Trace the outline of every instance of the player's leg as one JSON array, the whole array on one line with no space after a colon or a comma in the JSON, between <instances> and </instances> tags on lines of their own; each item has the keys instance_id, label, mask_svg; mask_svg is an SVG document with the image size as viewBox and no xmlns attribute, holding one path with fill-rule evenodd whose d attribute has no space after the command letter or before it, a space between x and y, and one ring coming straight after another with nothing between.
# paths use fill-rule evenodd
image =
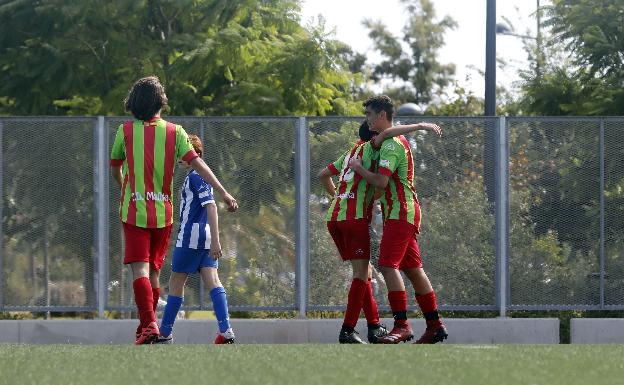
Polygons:
<instances>
[{"instance_id":1,"label":"player's leg","mask_svg":"<svg viewBox=\"0 0 624 385\"><path fill-rule=\"evenodd\" d=\"M149 279L149 262L132 262L130 265L133 276L133 291L140 321L141 328L145 327L154 320L152 290L151 283Z\"/></svg>"},{"instance_id":2,"label":"player's leg","mask_svg":"<svg viewBox=\"0 0 624 385\"><path fill-rule=\"evenodd\" d=\"M146 262L135 262L130 264L134 275L133 286L135 300L139 314L141 331L134 343L138 345L152 343L158 336L158 326L156 322L155 314L153 308L153 298L151 285L149 277L149 264Z\"/></svg>"},{"instance_id":3,"label":"player's leg","mask_svg":"<svg viewBox=\"0 0 624 385\"><path fill-rule=\"evenodd\" d=\"M178 272L172 271L169 282L169 290L167 298L167 303L164 310L160 326L160 335L156 343L173 343L172 332L176 317L184 300L184 288L188 275L186 272Z\"/></svg>"},{"instance_id":4,"label":"player's leg","mask_svg":"<svg viewBox=\"0 0 624 385\"><path fill-rule=\"evenodd\" d=\"M400 273L399 268L401 262L404 256L410 237L414 236L416 231L415 227L404 221L392 220L387 220L384 227L384 232L380 247L379 267L387 286L389 303L393 313L394 325L392 331L385 336L378 339L378 343L397 343L411 340L413 336L411 329L407 320L407 297L403 280Z\"/></svg>"},{"instance_id":5,"label":"player's leg","mask_svg":"<svg viewBox=\"0 0 624 385\"><path fill-rule=\"evenodd\" d=\"M376 301L373 294L372 285L372 266L369 262L368 267L368 271L366 292L364 297L363 308L367 322L367 330L368 328L367 338L370 343L377 343L379 337L385 336L388 332L385 326L381 325Z\"/></svg>"},{"instance_id":6,"label":"player's leg","mask_svg":"<svg viewBox=\"0 0 624 385\"><path fill-rule=\"evenodd\" d=\"M142 329L141 336L137 339L136 344L150 344L159 338L159 328L155 316L155 311L160 293L159 274L161 268L168 248L171 229L171 225L163 228L154 228L144 229L148 236L148 258L149 266L147 279L149 286L149 292L144 294L148 297L150 323Z\"/></svg>"},{"instance_id":7,"label":"player's leg","mask_svg":"<svg viewBox=\"0 0 624 385\"><path fill-rule=\"evenodd\" d=\"M133 289L135 301L140 321L136 340L135 344L151 343L154 325L157 331L157 326L153 309L153 298L152 289L149 277L150 245L150 239L151 237L149 229L142 228L124 223L123 225L125 244L124 264L129 265L133 276ZM146 338L143 337L143 331L146 331Z\"/></svg>"},{"instance_id":8,"label":"player's leg","mask_svg":"<svg viewBox=\"0 0 624 385\"><path fill-rule=\"evenodd\" d=\"M153 311L156 313L160 296L160 285L159 280L160 274L160 270L157 270L150 268L149 275L150 283L152 288L153 306Z\"/></svg>"},{"instance_id":9,"label":"player's leg","mask_svg":"<svg viewBox=\"0 0 624 385\"><path fill-rule=\"evenodd\" d=\"M353 275L352 282L349 290L346 310L342 327L339 336L339 343L351 343L362 344L364 343L354 330L357 323L360 313L363 307L364 300L367 293L367 284L369 259L350 259Z\"/></svg>"},{"instance_id":10,"label":"player's leg","mask_svg":"<svg viewBox=\"0 0 624 385\"><path fill-rule=\"evenodd\" d=\"M440 318L437 307L437 302L435 293L425 272L420 266L403 270L412 283L415 291L416 300L426 320L426 329L424 333L416 343L421 344L431 344L441 342L449 336L445 326Z\"/></svg>"},{"instance_id":11,"label":"player's leg","mask_svg":"<svg viewBox=\"0 0 624 385\"><path fill-rule=\"evenodd\" d=\"M171 274L169 284L169 290L167 298L167 302L161 323L161 333L156 343L173 343L172 332L176 317L184 301L184 288L188 275L199 270L203 250L199 250L180 247L175 247L172 258L171 267Z\"/></svg>"},{"instance_id":12,"label":"player's leg","mask_svg":"<svg viewBox=\"0 0 624 385\"><path fill-rule=\"evenodd\" d=\"M387 266L379 266L387 286L389 304L393 314L394 322L392 331L384 337L379 339L379 343L396 343L411 340L413 337L407 318L407 299L406 290L398 268Z\"/></svg>"},{"instance_id":13,"label":"player's leg","mask_svg":"<svg viewBox=\"0 0 624 385\"><path fill-rule=\"evenodd\" d=\"M218 323L218 327L219 331L214 342L216 344L232 344L235 340L235 336L229 320L229 313L226 292L218 276L218 260L216 260L206 252L206 255L201 265L200 273L205 286L209 291L213 306L213 310Z\"/></svg>"},{"instance_id":14,"label":"player's leg","mask_svg":"<svg viewBox=\"0 0 624 385\"><path fill-rule=\"evenodd\" d=\"M368 225L366 221L327 221L328 231L333 239L342 260L351 262L353 273L352 283L349 290L347 298L347 306L343 324L339 333L339 343L345 343L362 344L364 343L355 330L355 326L363 305L364 297L366 288L367 268L370 255L370 237L368 233ZM364 226L364 231L362 231L362 222Z\"/></svg>"}]
</instances>

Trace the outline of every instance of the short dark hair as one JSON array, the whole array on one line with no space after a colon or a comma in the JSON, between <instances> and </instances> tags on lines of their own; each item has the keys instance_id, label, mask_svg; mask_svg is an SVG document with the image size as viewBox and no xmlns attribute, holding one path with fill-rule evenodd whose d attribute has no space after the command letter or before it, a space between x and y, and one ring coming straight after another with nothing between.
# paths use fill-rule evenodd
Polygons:
<instances>
[{"instance_id":1,"label":"short dark hair","mask_svg":"<svg viewBox=\"0 0 624 385\"><path fill-rule=\"evenodd\" d=\"M384 111L386 112L387 118L390 121L392 121L394 113L394 105L392 100L389 96L385 95L374 96L370 97L363 102L363 105L365 108L369 106L377 113Z\"/></svg>"},{"instance_id":2,"label":"short dark hair","mask_svg":"<svg viewBox=\"0 0 624 385\"><path fill-rule=\"evenodd\" d=\"M368 123L365 119L361 124L359 128L359 136L362 141L366 142L371 140L374 135L374 131L373 133L369 128Z\"/></svg>"},{"instance_id":3,"label":"short dark hair","mask_svg":"<svg viewBox=\"0 0 624 385\"><path fill-rule=\"evenodd\" d=\"M157 114L157 112L167 105L168 100L166 96L164 88L156 76L149 76L137 80L133 85L124 101L125 110L132 112L135 118L144 121L151 119Z\"/></svg>"}]
</instances>

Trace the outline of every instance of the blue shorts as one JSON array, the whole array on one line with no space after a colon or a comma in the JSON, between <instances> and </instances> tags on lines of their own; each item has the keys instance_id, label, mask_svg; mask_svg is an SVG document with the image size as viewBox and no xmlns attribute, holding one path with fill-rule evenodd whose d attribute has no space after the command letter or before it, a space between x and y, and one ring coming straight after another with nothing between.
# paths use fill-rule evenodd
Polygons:
<instances>
[{"instance_id":1,"label":"blue shorts","mask_svg":"<svg viewBox=\"0 0 624 385\"><path fill-rule=\"evenodd\" d=\"M215 260L210 254L210 250L206 249L200 249L180 248L176 247L174 250L171 266L173 272L180 273L193 273L197 272L202 268L207 267L218 268L218 260Z\"/></svg>"}]
</instances>

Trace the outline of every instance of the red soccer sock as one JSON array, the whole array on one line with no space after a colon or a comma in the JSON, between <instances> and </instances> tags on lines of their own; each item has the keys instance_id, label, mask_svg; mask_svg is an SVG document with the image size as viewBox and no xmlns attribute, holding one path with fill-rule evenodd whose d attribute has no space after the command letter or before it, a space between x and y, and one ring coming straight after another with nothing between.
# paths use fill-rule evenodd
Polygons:
<instances>
[{"instance_id":1,"label":"red soccer sock","mask_svg":"<svg viewBox=\"0 0 624 385\"><path fill-rule=\"evenodd\" d=\"M153 308L154 313L156 312L158 305L158 304L160 297L160 287L156 288L152 288Z\"/></svg>"},{"instance_id":2,"label":"red soccer sock","mask_svg":"<svg viewBox=\"0 0 624 385\"><path fill-rule=\"evenodd\" d=\"M421 310L426 320L427 328L438 327L443 323L439 319L439 315L437 309L437 304L436 297L434 291L432 291L426 294L416 296L416 299Z\"/></svg>"},{"instance_id":3,"label":"red soccer sock","mask_svg":"<svg viewBox=\"0 0 624 385\"><path fill-rule=\"evenodd\" d=\"M380 321L379 319L379 315L377 306L376 301L373 295L371 279L369 278L367 282L367 286L364 298L363 307L364 312L367 320L368 325L379 325Z\"/></svg>"},{"instance_id":4,"label":"red soccer sock","mask_svg":"<svg viewBox=\"0 0 624 385\"><path fill-rule=\"evenodd\" d=\"M401 291L392 291L388 292L388 298L391 309L393 313L394 320L394 325L403 327L408 326L407 317L407 296L405 290Z\"/></svg>"},{"instance_id":5,"label":"red soccer sock","mask_svg":"<svg viewBox=\"0 0 624 385\"><path fill-rule=\"evenodd\" d=\"M152 290L149 278L145 277L141 277L134 280L133 285L134 295L139 315L141 327L146 327L151 322L155 322L155 315L153 309L153 297Z\"/></svg>"},{"instance_id":6,"label":"red soccer sock","mask_svg":"<svg viewBox=\"0 0 624 385\"><path fill-rule=\"evenodd\" d=\"M344 325L354 328L356 324L363 306L363 304L367 288L366 282L360 279L354 278L351 285L348 295L348 299L347 306L344 319Z\"/></svg>"}]
</instances>

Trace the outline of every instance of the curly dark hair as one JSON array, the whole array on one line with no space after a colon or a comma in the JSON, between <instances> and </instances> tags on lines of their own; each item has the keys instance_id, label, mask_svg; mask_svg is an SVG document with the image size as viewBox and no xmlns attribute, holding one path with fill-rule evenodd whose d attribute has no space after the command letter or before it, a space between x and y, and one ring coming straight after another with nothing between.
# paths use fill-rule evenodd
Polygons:
<instances>
[{"instance_id":1,"label":"curly dark hair","mask_svg":"<svg viewBox=\"0 0 624 385\"><path fill-rule=\"evenodd\" d=\"M384 111L386 112L387 120L392 121L394 113L394 105L392 100L389 96L385 95L374 96L370 97L363 102L363 105L365 108L369 106L377 113Z\"/></svg>"},{"instance_id":2,"label":"curly dark hair","mask_svg":"<svg viewBox=\"0 0 624 385\"><path fill-rule=\"evenodd\" d=\"M156 76L149 76L137 80L133 85L124 101L125 110L132 112L135 118L141 120L145 121L154 117L163 107L167 105L168 100L164 88Z\"/></svg>"}]
</instances>

